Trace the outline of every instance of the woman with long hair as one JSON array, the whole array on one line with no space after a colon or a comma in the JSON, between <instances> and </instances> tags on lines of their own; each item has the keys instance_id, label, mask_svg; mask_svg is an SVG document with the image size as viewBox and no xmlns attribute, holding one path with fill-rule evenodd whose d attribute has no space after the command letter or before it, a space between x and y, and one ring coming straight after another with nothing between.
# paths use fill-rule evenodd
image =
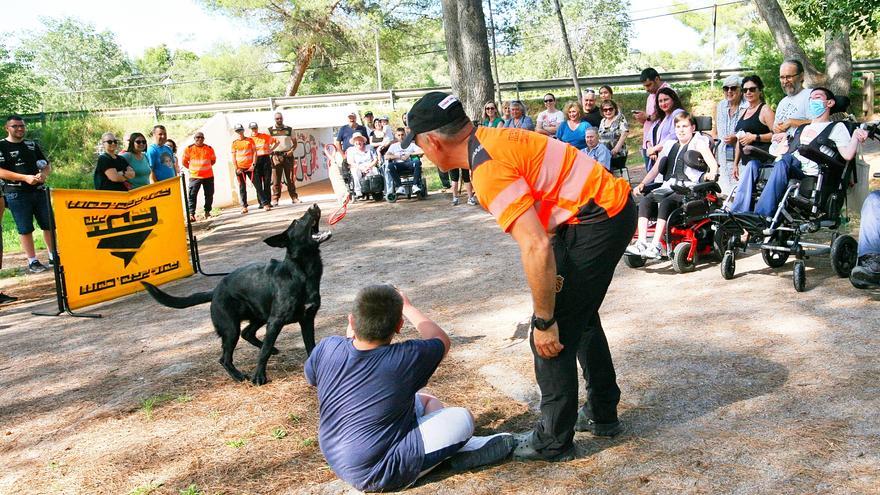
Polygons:
<instances>
[{"instance_id":1,"label":"woman with long hair","mask_svg":"<svg viewBox=\"0 0 880 495\"><path fill-rule=\"evenodd\" d=\"M663 150L663 143L675 139L675 117L685 111L678 95L672 88L665 87L658 90L656 100L653 116L653 120L658 123L653 127L651 138L645 144L646 154L650 159L648 166L649 171L654 165L660 152Z\"/></svg>"},{"instance_id":2,"label":"woman with long hair","mask_svg":"<svg viewBox=\"0 0 880 495\"><path fill-rule=\"evenodd\" d=\"M503 127L504 120L499 116L497 103L493 101L485 103L482 115L481 125L487 127Z\"/></svg>"},{"instance_id":3,"label":"woman with long hair","mask_svg":"<svg viewBox=\"0 0 880 495\"><path fill-rule=\"evenodd\" d=\"M765 103L763 92L764 84L759 75L750 75L742 79L742 93L747 106L742 112L735 128L737 140L734 160L733 175L735 179L739 179L739 164L744 161L748 163L757 160L744 151L743 147L749 145L767 152L771 143L772 133L771 129L775 118L775 113L771 107Z\"/></svg>"},{"instance_id":4,"label":"woman with long hair","mask_svg":"<svg viewBox=\"0 0 880 495\"><path fill-rule=\"evenodd\" d=\"M134 132L129 135L127 150L121 154L121 155L135 172L135 176L129 180L133 188L143 187L149 184L151 172L150 163L146 153L147 145L147 141L144 135L138 132Z\"/></svg>"}]
</instances>

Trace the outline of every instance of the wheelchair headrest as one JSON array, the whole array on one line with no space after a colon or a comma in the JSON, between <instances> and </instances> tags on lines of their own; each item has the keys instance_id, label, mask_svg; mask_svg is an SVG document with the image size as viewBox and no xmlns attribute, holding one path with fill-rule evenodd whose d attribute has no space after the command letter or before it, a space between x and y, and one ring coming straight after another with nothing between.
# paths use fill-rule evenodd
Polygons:
<instances>
[{"instance_id":1,"label":"wheelchair headrest","mask_svg":"<svg viewBox=\"0 0 880 495\"><path fill-rule=\"evenodd\" d=\"M688 150L685 154L683 158L685 164L690 167L701 172L705 172L708 170L708 166L699 151L693 150Z\"/></svg>"},{"instance_id":2,"label":"wheelchair headrest","mask_svg":"<svg viewBox=\"0 0 880 495\"><path fill-rule=\"evenodd\" d=\"M831 111L832 114L836 113L845 112L847 111L851 103L851 101L849 97L845 95L834 95L834 105Z\"/></svg>"},{"instance_id":3,"label":"wheelchair headrest","mask_svg":"<svg viewBox=\"0 0 880 495\"><path fill-rule=\"evenodd\" d=\"M711 131L712 127L712 116L695 116L694 119L696 126L696 132L707 131Z\"/></svg>"}]
</instances>

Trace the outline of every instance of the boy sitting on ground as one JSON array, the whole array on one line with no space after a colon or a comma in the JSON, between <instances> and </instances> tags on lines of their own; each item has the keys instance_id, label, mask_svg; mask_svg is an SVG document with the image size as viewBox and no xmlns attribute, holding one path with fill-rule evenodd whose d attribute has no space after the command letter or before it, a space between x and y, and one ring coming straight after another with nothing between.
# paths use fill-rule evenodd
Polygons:
<instances>
[{"instance_id":1,"label":"boy sitting on ground","mask_svg":"<svg viewBox=\"0 0 880 495\"><path fill-rule=\"evenodd\" d=\"M388 491L405 488L449 457L452 469L462 470L499 461L510 455L514 444L511 434L501 434L485 437L472 437L474 427L473 418L465 408L445 407L436 397L416 392L424 386L450 348L450 339L440 327L412 305L405 295L389 285L374 285L362 289L356 296L353 313L349 315L347 338L332 336L322 339L307 360L304 369L307 380L318 389L319 413L319 445L330 466L338 477L362 491ZM392 344L393 337L402 329L404 315L415 326L422 338Z\"/></svg>"}]
</instances>

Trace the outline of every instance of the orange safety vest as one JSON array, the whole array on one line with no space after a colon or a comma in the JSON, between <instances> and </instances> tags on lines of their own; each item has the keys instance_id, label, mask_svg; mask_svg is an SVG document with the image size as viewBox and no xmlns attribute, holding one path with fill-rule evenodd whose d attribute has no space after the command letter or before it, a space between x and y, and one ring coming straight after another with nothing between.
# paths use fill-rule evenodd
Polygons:
<instances>
[{"instance_id":1,"label":"orange safety vest","mask_svg":"<svg viewBox=\"0 0 880 495\"><path fill-rule=\"evenodd\" d=\"M182 162L184 167L190 170L192 177L199 178L209 178L213 177L213 165L216 161L216 156L212 147L207 145L198 146L192 143L185 149Z\"/></svg>"},{"instance_id":2,"label":"orange safety vest","mask_svg":"<svg viewBox=\"0 0 880 495\"><path fill-rule=\"evenodd\" d=\"M541 222L548 232L563 224L594 223L614 216L622 210L631 194L628 180L615 177L596 161L569 145L544 135L522 129L508 128L490 128L480 126L469 138L469 164L472 171L472 182L480 203L488 209L505 232L509 231L515 220L529 208L534 207Z\"/></svg>"},{"instance_id":3,"label":"orange safety vest","mask_svg":"<svg viewBox=\"0 0 880 495\"><path fill-rule=\"evenodd\" d=\"M236 139L232 144L232 151L236 167L240 169L247 169L254 165L256 150L253 140L250 138L246 137L241 139Z\"/></svg>"},{"instance_id":4,"label":"orange safety vest","mask_svg":"<svg viewBox=\"0 0 880 495\"><path fill-rule=\"evenodd\" d=\"M264 156L270 154L270 148L272 144L276 141L273 137L267 134L263 133L257 133L250 137L256 148L256 152L257 156Z\"/></svg>"}]
</instances>

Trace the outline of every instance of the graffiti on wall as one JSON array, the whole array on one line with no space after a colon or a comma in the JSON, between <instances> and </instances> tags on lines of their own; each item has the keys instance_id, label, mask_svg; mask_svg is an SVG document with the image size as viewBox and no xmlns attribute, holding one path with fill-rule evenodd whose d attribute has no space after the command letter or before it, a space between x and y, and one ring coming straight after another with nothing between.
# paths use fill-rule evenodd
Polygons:
<instances>
[{"instance_id":1,"label":"graffiti on wall","mask_svg":"<svg viewBox=\"0 0 880 495\"><path fill-rule=\"evenodd\" d=\"M300 182L306 182L311 180L314 173L319 170L327 170L328 166L325 158L319 154L319 148L323 148L324 144L317 140L313 134L301 132L297 134L297 145L294 151L294 171L296 180Z\"/></svg>"}]
</instances>

